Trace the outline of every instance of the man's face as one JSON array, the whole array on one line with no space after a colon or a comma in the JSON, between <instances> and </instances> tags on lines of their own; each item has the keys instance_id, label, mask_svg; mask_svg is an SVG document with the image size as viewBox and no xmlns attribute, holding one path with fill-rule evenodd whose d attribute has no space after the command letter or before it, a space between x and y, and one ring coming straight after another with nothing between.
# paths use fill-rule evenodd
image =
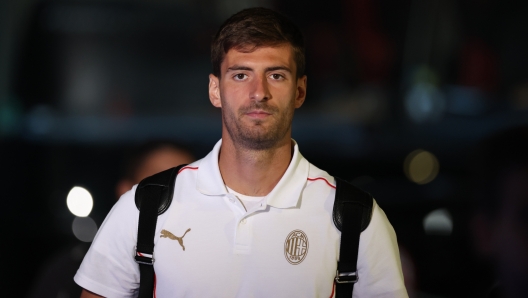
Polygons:
<instances>
[{"instance_id":1,"label":"man's face","mask_svg":"<svg viewBox=\"0 0 528 298\"><path fill-rule=\"evenodd\" d=\"M259 150L269 149L290 141L291 135L291 126L294 110L303 104L306 93L306 76L296 79L296 67L291 46L287 44L282 46L272 47L262 47L250 52L242 52L232 49L228 51L221 65L221 79L210 74L209 93L211 102L214 106L222 108L223 134L227 133L234 143L248 149Z\"/></svg>"}]
</instances>

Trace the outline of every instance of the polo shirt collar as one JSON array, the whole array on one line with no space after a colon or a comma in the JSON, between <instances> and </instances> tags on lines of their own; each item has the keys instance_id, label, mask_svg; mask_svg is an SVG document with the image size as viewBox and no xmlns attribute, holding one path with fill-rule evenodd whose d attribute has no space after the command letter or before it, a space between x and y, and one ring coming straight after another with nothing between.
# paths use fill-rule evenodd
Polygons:
<instances>
[{"instance_id":1,"label":"polo shirt collar","mask_svg":"<svg viewBox=\"0 0 528 298\"><path fill-rule=\"evenodd\" d=\"M216 144L211 152L201 160L198 170L197 175L197 183L196 187L199 192L206 195L223 195L227 194L227 190L225 186L224 182L219 169L218 162L219 153L221 148L222 140L220 139Z\"/></svg>"},{"instance_id":2,"label":"polo shirt collar","mask_svg":"<svg viewBox=\"0 0 528 298\"><path fill-rule=\"evenodd\" d=\"M292 139L294 143L293 157L286 171L272 191L265 197L268 205L278 208L292 208L297 206L303 189L307 181L309 168L309 162L300 154L297 143ZM201 160L197 174L197 183L196 187L198 191L206 195L226 195L227 191L218 166L218 158L222 142L220 139L216 144L211 152Z\"/></svg>"}]
</instances>

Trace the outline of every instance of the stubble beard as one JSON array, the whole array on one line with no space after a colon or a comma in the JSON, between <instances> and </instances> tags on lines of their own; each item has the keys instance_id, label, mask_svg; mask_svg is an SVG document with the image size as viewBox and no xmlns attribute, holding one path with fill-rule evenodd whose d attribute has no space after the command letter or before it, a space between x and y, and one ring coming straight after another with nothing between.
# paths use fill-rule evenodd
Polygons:
<instances>
[{"instance_id":1,"label":"stubble beard","mask_svg":"<svg viewBox=\"0 0 528 298\"><path fill-rule=\"evenodd\" d=\"M281 112L278 108L261 102L252 102L247 106L242 107L237 111L230 109L226 102L223 102L222 119L227 131L234 143L246 149L259 151L272 149L277 146L287 133L290 130L293 116L294 108L287 109ZM274 119L258 120L247 121L243 119L245 114L250 111L257 109L270 113ZM272 123L264 123L269 121L272 120Z\"/></svg>"}]
</instances>

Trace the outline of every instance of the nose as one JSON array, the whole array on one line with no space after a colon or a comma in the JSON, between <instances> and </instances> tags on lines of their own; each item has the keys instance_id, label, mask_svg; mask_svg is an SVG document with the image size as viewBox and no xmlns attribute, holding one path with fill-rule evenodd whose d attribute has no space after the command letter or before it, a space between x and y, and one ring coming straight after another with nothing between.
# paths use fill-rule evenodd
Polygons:
<instances>
[{"instance_id":1,"label":"nose","mask_svg":"<svg viewBox=\"0 0 528 298\"><path fill-rule=\"evenodd\" d=\"M250 93L250 99L257 101L266 101L270 99L271 97L269 90L268 82L266 76L259 76L261 77L256 77L254 81L253 82L252 87Z\"/></svg>"}]
</instances>

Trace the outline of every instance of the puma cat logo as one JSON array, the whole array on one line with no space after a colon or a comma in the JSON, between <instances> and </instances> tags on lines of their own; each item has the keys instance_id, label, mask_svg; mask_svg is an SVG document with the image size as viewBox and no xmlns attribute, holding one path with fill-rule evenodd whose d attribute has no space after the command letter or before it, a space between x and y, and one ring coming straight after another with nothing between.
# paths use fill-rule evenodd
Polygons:
<instances>
[{"instance_id":1,"label":"puma cat logo","mask_svg":"<svg viewBox=\"0 0 528 298\"><path fill-rule=\"evenodd\" d=\"M183 237L191 230L190 228L186 230L186 232L182 235L184 236L178 237L176 236L170 232L166 230L165 229L161 230L161 233L160 238L168 238L172 240L177 240L180 245L182 246L183 250L184 251L185 251L185 247L183 244Z\"/></svg>"}]
</instances>

